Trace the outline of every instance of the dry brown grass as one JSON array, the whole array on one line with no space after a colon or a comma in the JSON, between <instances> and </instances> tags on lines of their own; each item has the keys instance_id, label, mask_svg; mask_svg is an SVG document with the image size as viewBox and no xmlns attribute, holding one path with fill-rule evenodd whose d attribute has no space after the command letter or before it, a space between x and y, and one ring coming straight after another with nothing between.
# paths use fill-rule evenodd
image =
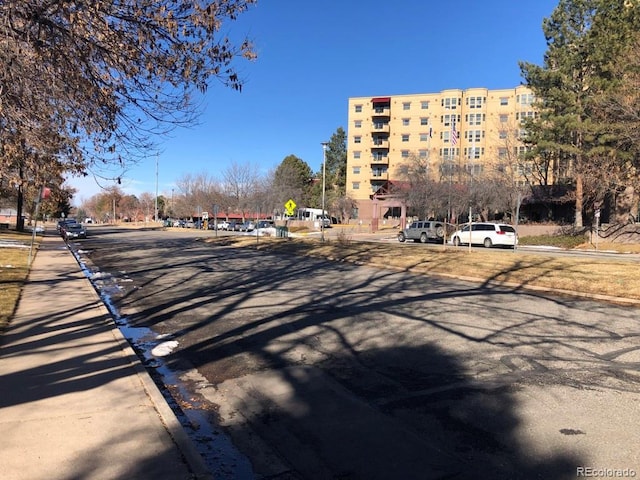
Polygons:
<instances>
[{"instance_id":1,"label":"dry brown grass","mask_svg":"<svg viewBox=\"0 0 640 480\"><path fill-rule=\"evenodd\" d=\"M5 328L14 312L18 301L20 297L21 290L28 275L28 266L29 248L19 248L19 245L30 245L32 235L29 233L20 233L8 231L0 233L0 243L3 245L0 249L0 289L2 293L0 295L0 331ZM14 246L3 246L9 244Z\"/></svg>"},{"instance_id":2,"label":"dry brown grass","mask_svg":"<svg viewBox=\"0 0 640 480\"><path fill-rule=\"evenodd\" d=\"M239 237L227 237L216 241L228 242L234 245L325 258L334 260L396 268L417 273L426 273L527 288L551 289L568 293L607 296L640 301L640 285L639 262L621 259L574 256L557 257L546 254L526 253L522 251L496 250L469 250L449 246L438 248L421 248L415 245L399 244L330 241L322 243L316 239L279 239L261 238L257 243L255 238ZM624 252L640 251L636 246L625 245ZM614 250L601 244L599 250Z\"/></svg>"}]
</instances>

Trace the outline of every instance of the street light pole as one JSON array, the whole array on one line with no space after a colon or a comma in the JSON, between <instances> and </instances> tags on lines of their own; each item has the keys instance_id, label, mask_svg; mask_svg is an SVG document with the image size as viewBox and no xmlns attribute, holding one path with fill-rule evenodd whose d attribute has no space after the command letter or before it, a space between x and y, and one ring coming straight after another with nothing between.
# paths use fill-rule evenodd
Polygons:
<instances>
[{"instance_id":1,"label":"street light pole","mask_svg":"<svg viewBox=\"0 0 640 480\"><path fill-rule=\"evenodd\" d=\"M323 243L325 240L324 226L325 216L325 200L326 178L326 153L328 142L322 142L323 154L322 182L322 206L321 229L321 239Z\"/></svg>"},{"instance_id":2,"label":"street light pole","mask_svg":"<svg viewBox=\"0 0 640 480\"><path fill-rule=\"evenodd\" d=\"M155 222L158 222L158 154L156 154L156 176L155 203Z\"/></svg>"}]
</instances>

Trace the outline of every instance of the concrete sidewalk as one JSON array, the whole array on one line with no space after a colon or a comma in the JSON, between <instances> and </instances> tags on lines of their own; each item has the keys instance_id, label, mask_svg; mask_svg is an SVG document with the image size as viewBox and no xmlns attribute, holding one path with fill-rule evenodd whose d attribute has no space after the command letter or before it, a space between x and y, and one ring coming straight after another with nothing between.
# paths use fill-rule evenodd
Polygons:
<instances>
[{"instance_id":1,"label":"concrete sidewalk","mask_svg":"<svg viewBox=\"0 0 640 480\"><path fill-rule=\"evenodd\" d=\"M212 479L204 463L160 392L114 323L107 310L62 239L53 232L43 238L15 315L7 330L0 338L0 472L3 480L102 479Z\"/></svg>"}]
</instances>

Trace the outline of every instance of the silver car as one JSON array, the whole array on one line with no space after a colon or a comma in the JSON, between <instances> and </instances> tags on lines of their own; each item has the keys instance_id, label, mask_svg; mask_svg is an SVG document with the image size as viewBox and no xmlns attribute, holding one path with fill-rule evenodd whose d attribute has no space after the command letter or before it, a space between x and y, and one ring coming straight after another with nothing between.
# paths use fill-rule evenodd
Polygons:
<instances>
[{"instance_id":1,"label":"silver car","mask_svg":"<svg viewBox=\"0 0 640 480\"><path fill-rule=\"evenodd\" d=\"M398 233L398 242L404 242L407 240L412 240L416 242L426 243L430 241L435 242L442 242L445 234L445 225L443 222L433 221L414 221L405 229Z\"/></svg>"}]
</instances>

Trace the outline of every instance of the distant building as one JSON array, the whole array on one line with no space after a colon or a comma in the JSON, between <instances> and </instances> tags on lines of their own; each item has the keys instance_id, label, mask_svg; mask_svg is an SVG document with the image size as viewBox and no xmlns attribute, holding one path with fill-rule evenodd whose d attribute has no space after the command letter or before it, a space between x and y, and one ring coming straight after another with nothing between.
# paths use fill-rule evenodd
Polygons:
<instances>
[{"instance_id":1,"label":"distant building","mask_svg":"<svg viewBox=\"0 0 640 480\"><path fill-rule=\"evenodd\" d=\"M371 219L375 215L372 195L385 189L390 183L407 181L399 173L399 167L414 157L425 160L434 177L450 174L454 166L457 171L464 170L474 175L481 175L490 164L496 165L526 150L519 137L522 120L535 115L532 92L528 87L519 86L511 89L490 90L482 88L444 90L438 93L349 98L346 192L357 204L356 219ZM376 212L381 218L386 212Z\"/></svg>"},{"instance_id":2,"label":"distant building","mask_svg":"<svg viewBox=\"0 0 640 480\"><path fill-rule=\"evenodd\" d=\"M17 210L13 208L0 208L0 223L5 224L11 224L15 225L17 218Z\"/></svg>"}]
</instances>

